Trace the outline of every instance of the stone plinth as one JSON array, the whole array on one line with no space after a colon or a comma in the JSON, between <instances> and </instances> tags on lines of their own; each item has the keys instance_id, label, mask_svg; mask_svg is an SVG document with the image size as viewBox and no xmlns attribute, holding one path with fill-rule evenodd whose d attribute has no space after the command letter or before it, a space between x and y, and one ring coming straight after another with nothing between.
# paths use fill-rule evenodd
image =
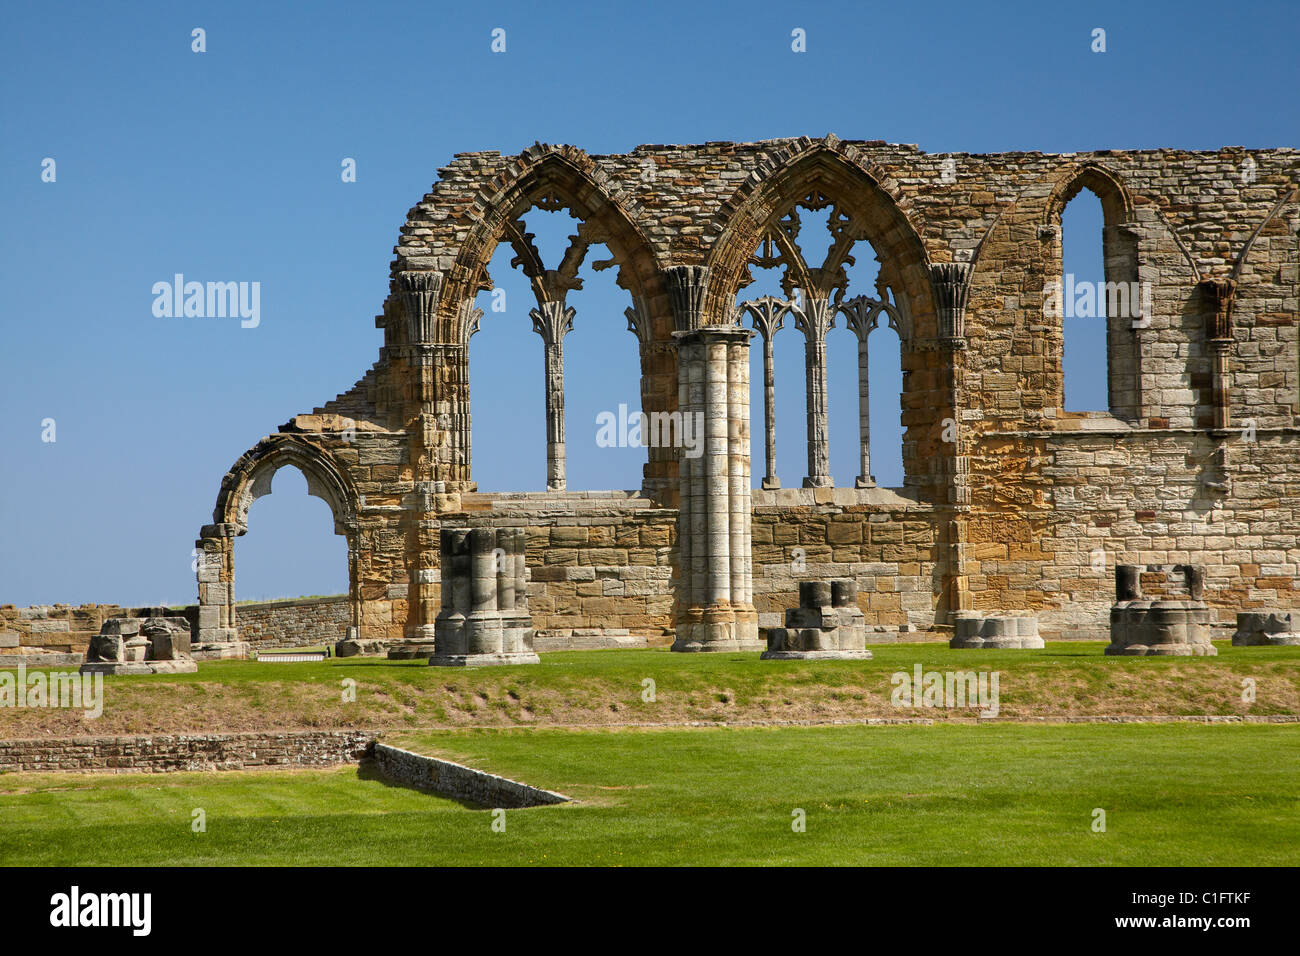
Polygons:
<instances>
[{"instance_id":1,"label":"stone plinth","mask_svg":"<svg viewBox=\"0 0 1300 956\"><path fill-rule=\"evenodd\" d=\"M533 648L534 631L527 604L527 580L525 560L525 532L519 528L492 528L456 529L442 528L440 534L442 565L441 609L435 623L435 647L428 664L435 666L475 666L537 663L541 662Z\"/></svg>"},{"instance_id":2,"label":"stone plinth","mask_svg":"<svg viewBox=\"0 0 1300 956\"><path fill-rule=\"evenodd\" d=\"M1038 623L1035 617L1024 615L999 615L983 616L970 612L957 612L954 617L954 635L949 644L950 648L959 649L1042 649L1045 643L1038 632Z\"/></svg>"},{"instance_id":3,"label":"stone plinth","mask_svg":"<svg viewBox=\"0 0 1300 956\"><path fill-rule=\"evenodd\" d=\"M1297 631L1290 611L1268 610L1264 611L1237 612L1237 629L1232 638L1232 646L1293 646L1300 645L1300 632Z\"/></svg>"},{"instance_id":4,"label":"stone plinth","mask_svg":"<svg viewBox=\"0 0 1300 956\"><path fill-rule=\"evenodd\" d=\"M1111 644L1104 651L1108 655L1149 656L1214 656L1218 653L1211 641L1211 611L1202 600L1204 568L1180 565L1175 569L1184 572L1188 598L1149 599L1142 594L1140 579L1141 568L1131 565L1121 565L1116 568L1116 602L1111 609L1110 622Z\"/></svg>"},{"instance_id":5,"label":"stone plinth","mask_svg":"<svg viewBox=\"0 0 1300 956\"><path fill-rule=\"evenodd\" d=\"M806 581L799 584L800 607L786 610L784 627L766 629L767 649L760 657L766 660L817 659L871 659L873 654L865 647L867 632L864 615L857 605L857 586L852 580L836 580L831 582Z\"/></svg>"},{"instance_id":6,"label":"stone plinth","mask_svg":"<svg viewBox=\"0 0 1300 956\"><path fill-rule=\"evenodd\" d=\"M189 621L182 617L160 615L144 618L110 618L103 623L100 633L90 642L85 660L80 669L81 673L121 674L191 673L197 671L197 664L191 655L192 645Z\"/></svg>"}]
</instances>

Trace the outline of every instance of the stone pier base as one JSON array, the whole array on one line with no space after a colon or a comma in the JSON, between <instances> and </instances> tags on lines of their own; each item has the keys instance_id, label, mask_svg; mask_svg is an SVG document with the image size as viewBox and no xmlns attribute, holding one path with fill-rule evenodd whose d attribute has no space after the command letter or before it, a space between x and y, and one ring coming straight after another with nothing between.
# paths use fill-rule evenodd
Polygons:
<instances>
[{"instance_id":1,"label":"stone pier base","mask_svg":"<svg viewBox=\"0 0 1300 956\"><path fill-rule=\"evenodd\" d=\"M1184 572L1188 594L1186 599L1151 599L1143 596L1140 580L1141 568L1131 565L1121 565L1116 568L1116 602L1111 611L1110 624L1111 644L1104 651L1108 655L1143 656L1217 656L1217 650L1211 642L1211 610L1201 601L1205 569L1198 566L1179 566L1175 569Z\"/></svg>"},{"instance_id":2,"label":"stone pier base","mask_svg":"<svg viewBox=\"0 0 1300 956\"><path fill-rule=\"evenodd\" d=\"M1291 611L1265 611L1237 612L1237 629L1232 638L1232 646L1300 646L1300 635L1293 621Z\"/></svg>"},{"instance_id":3,"label":"stone pier base","mask_svg":"<svg viewBox=\"0 0 1300 956\"><path fill-rule=\"evenodd\" d=\"M764 660L798 660L871 659L873 655L865 646L867 634L864 615L857 605L857 584L849 579L830 582L804 581L799 584L800 607L786 610L784 627L766 629L767 649L760 657Z\"/></svg>"},{"instance_id":4,"label":"stone pier base","mask_svg":"<svg viewBox=\"0 0 1300 956\"><path fill-rule=\"evenodd\" d=\"M466 529L442 528L440 534L443 575L441 592L442 608L436 619L434 646L428 660L429 665L454 667L541 663L533 647L534 631L527 603L525 552L525 532L518 528L482 528Z\"/></svg>"},{"instance_id":5,"label":"stone pier base","mask_svg":"<svg viewBox=\"0 0 1300 956\"><path fill-rule=\"evenodd\" d=\"M958 611L954 617L955 634L949 643L950 648L959 649L1041 649L1046 645L1038 632L1038 626L1036 617L1015 615L981 616L975 613Z\"/></svg>"}]
</instances>

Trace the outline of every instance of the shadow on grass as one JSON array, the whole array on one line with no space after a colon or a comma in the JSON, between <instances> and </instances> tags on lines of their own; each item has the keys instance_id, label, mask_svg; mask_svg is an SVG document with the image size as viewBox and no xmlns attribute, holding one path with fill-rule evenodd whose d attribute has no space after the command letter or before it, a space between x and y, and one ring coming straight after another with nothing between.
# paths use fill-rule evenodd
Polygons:
<instances>
[{"instance_id":1,"label":"shadow on grass","mask_svg":"<svg viewBox=\"0 0 1300 956\"><path fill-rule=\"evenodd\" d=\"M457 804L466 809L473 810L487 810L491 807L439 792L429 788L419 787L394 780L382 774L377 768L372 757L361 760L357 770L357 779L370 782L377 782L390 789L414 791Z\"/></svg>"}]
</instances>

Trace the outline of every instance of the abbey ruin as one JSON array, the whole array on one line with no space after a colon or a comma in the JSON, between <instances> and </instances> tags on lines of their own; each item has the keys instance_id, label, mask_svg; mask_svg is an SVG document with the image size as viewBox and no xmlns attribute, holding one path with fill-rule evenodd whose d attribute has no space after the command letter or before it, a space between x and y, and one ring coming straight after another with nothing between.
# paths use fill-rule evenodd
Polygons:
<instances>
[{"instance_id":1,"label":"abbey ruin","mask_svg":"<svg viewBox=\"0 0 1300 956\"><path fill-rule=\"evenodd\" d=\"M537 145L514 157L484 151L457 155L403 223L378 324L385 339L377 361L350 390L283 425L235 461L199 534L197 650L240 653L232 545L279 467L295 465L330 508L349 549L349 650L404 656L431 653L440 600L442 529L522 529L528 606L539 634L632 633L671 639L676 650L763 650L758 627L780 627L805 580L846 580L867 630L884 640L909 631L951 635L959 615L1032 615L1046 637L1106 637L1117 566L1205 568L1202 598L1216 626L1231 626L1238 610L1294 607L1300 531L1300 153L1293 149L932 155L911 146L827 138L639 147L626 155L589 155L577 147ZM627 346L640 352L642 411L702 416L699 455L686 456L668 442L647 449L640 489L571 491L566 484L563 343L574 317L565 299L590 244L605 244L629 301ZM546 357L547 491L497 494L475 483L471 439L476 295L494 286L487 265L501 242L511 246L537 297L532 319ZM1086 187L1103 202L1109 409L1083 413L1063 411L1060 215L1065 203ZM806 428L807 468L802 487L780 487L773 472L771 333L787 320L804 335ZM904 486L881 489L871 477L866 347L882 321L901 339ZM833 487L827 463L826 334L839 321L858 335L862 471L853 487ZM521 218L532 208L569 211L578 232L562 262L543 263ZM765 348L765 421L750 428L749 349ZM855 247L881 263L875 289L848 289L844 267ZM755 266L782 268L784 296L745 297ZM801 216L829 210L830 237L801 235ZM753 487L751 458L762 445L762 479Z\"/></svg>"}]
</instances>

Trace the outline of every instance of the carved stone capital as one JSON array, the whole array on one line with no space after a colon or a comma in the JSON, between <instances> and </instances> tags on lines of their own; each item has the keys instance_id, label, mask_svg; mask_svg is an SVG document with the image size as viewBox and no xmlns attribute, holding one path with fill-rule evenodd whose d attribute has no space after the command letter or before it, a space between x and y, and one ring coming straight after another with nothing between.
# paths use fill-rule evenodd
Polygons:
<instances>
[{"instance_id":1,"label":"carved stone capital","mask_svg":"<svg viewBox=\"0 0 1300 956\"><path fill-rule=\"evenodd\" d=\"M938 322L938 337L941 341L964 339L964 313L969 290L971 267L969 263L938 263L931 266L931 282L935 300Z\"/></svg>"},{"instance_id":2,"label":"carved stone capital","mask_svg":"<svg viewBox=\"0 0 1300 956\"><path fill-rule=\"evenodd\" d=\"M563 302L545 302L537 309L530 310L534 330L541 336L548 347L562 345L563 339L573 328L573 320L577 312L574 308L565 306Z\"/></svg>"},{"instance_id":3,"label":"carved stone capital","mask_svg":"<svg viewBox=\"0 0 1300 956\"><path fill-rule=\"evenodd\" d=\"M668 266L664 271L665 281L675 320L676 331L690 331L703 325L702 314L709 277L709 267L695 265Z\"/></svg>"},{"instance_id":4,"label":"carved stone capital","mask_svg":"<svg viewBox=\"0 0 1300 956\"><path fill-rule=\"evenodd\" d=\"M652 333L649 315L642 298L633 296L633 306L624 310L628 323L628 330L635 334L641 347L649 345L652 339Z\"/></svg>"},{"instance_id":5,"label":"carved stone capital","mask_svg":"<svg viewBox=\"0 0 1300 956\"><path fill-rule=\"evenodd\" d=\"M406 318L407 342L414 344L429 343L435 340L435 325L443 278L442 273L434 271L403 271L396 276L396 291Z\"/></svg>"},{"instance_id":6,"label":"carved stone capital","mask_svg":"<svg viewBox=\"0 0 1300 956\"><path fill-rule=\"evenodd\" d=\"M828 299L805 297L804 308L792 305L790 310L795 319L796 327L810 343L824 342L827 334L834 326L835 308Z\"/></svg>"},{"instance_id":7,"label":"carved stone capital","mask_svg":"<svg viewBox=\"0 0 1300 956\"><path fill-rule=\"evenodd\" d=\"M458 315L458 336L461 343L468 344L469 339L479 331L481 320L484 314L483 310L475 307L472 299L466 299L461 305Z\"/></svg>"},{"instance_id":8,"label":"carved stone capital","mask_svg":"<svg viewBox=\"0 0 1300 956\"><path fill-rule=\"evenodd\" d=\"M770 342L775 333L782 329L785 315L790 313L794 303L771 296L764 296L760 298L744 302L737 308L742 317L745 313L750 316L753 328L760 334L765 342Z\"/></svg>"},{"instance_id":9,"label":"carved stone capital","mask_svg":"<svg viewBox=\"0 0 1300 956\"><path fill-rule=\"evenodd\" d=\"M854 332L860 342L865 342L871 332L877 328L880 314L887 307L884 301L861 295L841 302L836 309L845 316L847 327Z\"/></svg>"}]
</instances>

